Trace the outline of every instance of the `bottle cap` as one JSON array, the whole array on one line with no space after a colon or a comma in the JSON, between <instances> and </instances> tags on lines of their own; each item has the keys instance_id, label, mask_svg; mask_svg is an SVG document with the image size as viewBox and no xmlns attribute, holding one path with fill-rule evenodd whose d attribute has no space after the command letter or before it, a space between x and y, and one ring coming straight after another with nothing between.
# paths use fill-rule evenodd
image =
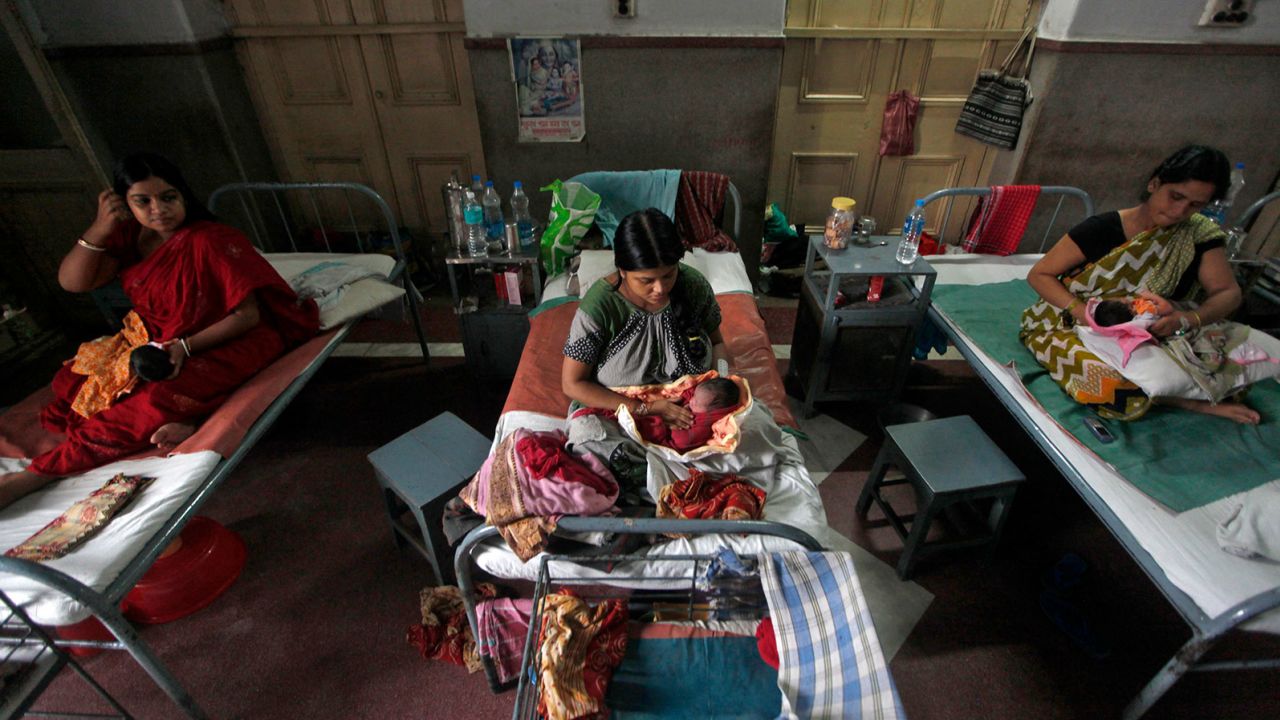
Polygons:
<instances>
[{"instance_id":1,"label":"bottle cap","mask_svg":"<svg viewBox=\"0 0 1280 720\"><path fill-rule=\"evenodd\" d=\"M923 199L917 199L915 202L915 207L922 208L925 204Z\"/></svg>"},{"instance_id":2,"label":"bottle cap","mask_svg":"<svg viewBox=\"0 0 1280 720\"><path fill-rule=\"evenodd\" d=\"M1245 163L1243 162L1238 162L1235 164L1235 168L1240 169L1244 169L1245 167Z\"/></svg>"},{"instance_id":3,"label":"bottle cap","mask_svg":"<svg viewBox=\"0 0 1280 720\"><path fill-rule=\"evenodd\" d=\"M522 182L518 180L517 180L513 182L513 187L517 188L521 188L522 186Z\"/></svg>"},{"instance_id":4,"label":"bottle cap","mask_svg":"<svg viewBox=\"0 0 1280 720\"><path fill-rule=\"evenodd\" d=\"M472 176L472 180L475 181L479 181L481 178L481 176L477 174L473 174Z\"/></svg>"},{"instance_id":5,"label":"bottle cap","mask_svg":"<svg viewBox=\"0 0 1280 720\"><path fill-rule=\"evenodd\" d=\"M856 202L853 198L839 196L833 198L831 202L831 207L839 210L846 211L850 210L855 206Z\"/></svg>"},{"instance_id":6,"label":"bottle cap","mask_svg":"<svg viewBox=\"0 0 1280 720\"><path fill-rule=\"evenodd\" d=\"M485 182L485 187L487 188L491 188L495 185L494 184L492 180L490 180Z\"/></svg>"}]
</instances>

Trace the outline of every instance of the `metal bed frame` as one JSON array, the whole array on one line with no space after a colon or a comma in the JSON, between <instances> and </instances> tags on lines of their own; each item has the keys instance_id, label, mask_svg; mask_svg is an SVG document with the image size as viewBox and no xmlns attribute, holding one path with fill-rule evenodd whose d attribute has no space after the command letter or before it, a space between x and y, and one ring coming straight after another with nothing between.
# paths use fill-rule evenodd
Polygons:
<instances>
[{"instance_id":1,"label":"metal bed frame","mask_svg":"<svg viewBox=\"0 0 1280 720\"><path fill-rule=\"evenodd\" d=\"M1238 660L1200 663L1200 659L1225 635L1242 624L1268 611L1280 608L1280 587L1254 595L1213 618L1204 613L1192 598L1174 584L1156 561L1140 544L1129 529L1089 484L1081 473L1052 441L1032 416L981 361L980 351L965 342L959 329L932 306L929 310L930 319L938 326L1023 429L1040 448L1191 628L1192 636L1138 693L1125 709L1123 717L1129 719L1141 717L1187 672L1200 672L1280 668L1280 659ZM1259 211L1264 204L1280 197L1279 191L1261 199L1245 211L1238 222L1243 223ZM1092 204L1084 197L1087 212L1092 213ZM941 196L948 191L940 191L928 197Z\"/></svg>"},{"instance_id":2,"label":"metal bed frame","mask_svg":"<svg viewBox=\"0 0 1280 720\"><path fill-rule=\"evenodd\" d=\"M1234 223L1234 227L1247 228L1266 205L1280 199L1280 190L1266 195L1256 201L1244 210L1237 218ZM1253 292L1266 299L1273 304L1280 305L1280 295L1266 288L1253 285L1244 289L1246 293Z\"/></svg>"},{"instance_id":3,"label":"metal bed frame","mask_svg":"<svg viewBox=\"0 0 1280 720\"><path fill-rule=\"evenodd\" d=\"M1055 195L1059 196L1053 215L1046 227L1037 252L1043 252L1066 197L1073 197L1079 200L1084 208L1084 217L1092 217L1095 213L1093 201L1087 192L1075 187L1067 186L1041 186L1041 195ZM958 187L941 189L931 193L923 198L925 207L936 201L957 197L988 197L991 193L991 187ZM943 236L948 225L955 202L948 202L940 228L938 242L942 243L946 240Z\"/></svg>"},{"instance_id":4,"label":"metal bed frame","mask_svg":"<svg viewBox=\"0 0 1280 720\"><path fill-rule=\"evenodd\" d=\"M822 546L808 533L794 526L763 520L715 520L591 517L569 516L560 519L557 529L570 533L601 532L624 534L745 534L771 536L790 540L812 551L822 551ZM458 584L473 637L480 638L476 613L475 584L473 577L473 553L478 545L498 536L498 529L489 525L483 525L472 530L463 538L455 552L455 568ZM504 684L499 681L496 668L488 656L480 656L492 692L498 693L511 687L513 683ZM672 556L671 558L653 557L648 559L655 561L665 559L678 560L689 556ZM584 560L601 561L603 556L584 556ZM594 579L595 584L608 584L608 578ZM633 580L635 575L627 575L622 579ZM556 561L564 556L555 556Z\"/></svg>"},{"instance_id":5,"label":"metal bed frame","mask_svg":"<svg viewBox=\"0 0 1280 720\"><path fill-rule=\"evenodd\" d=\"M0 556L0 572L35 580L85 606L116 637L115 641L67 640L56 637L32 621L29 616L0 589L0 613L4 613L0 637L0 663L24 660L23 652L36 654L19 686L0 698L0 717L16 717L24 714L63 668L69 665L90 683L120 714L99 717L129 717L127 712L65 652L67 647L127 650L152 679L188 717L199 720L209 717L120 612L120 603L160 555L274 423L353 328L354 320L339 328L308 367L288 385L251 426L235 451L219 462L199 486L101 593L62 572L36 562ZM420 323L416 293L406 271L407 261L394 217L384 199L369 187L352 183L238 183L221 187L209 198L211 212L221 197L238 194L257 244L262 247L272 228L284 228L294 252L298 249L292 233L294 227L280 198L290 191L307 191L322 231L324 227L319 204L315 202L317 192L341 192L346 202L352 232L358 229L350 199L352 193L370 200L388 229L398 261L389 279L402 281L425 361L429 363L427 344ZM279 213L278 225L268 225L256 199L268 193ZM357 231L357 244L362 251L370 235L360 238Z\"/></svg>"}]
</instances>

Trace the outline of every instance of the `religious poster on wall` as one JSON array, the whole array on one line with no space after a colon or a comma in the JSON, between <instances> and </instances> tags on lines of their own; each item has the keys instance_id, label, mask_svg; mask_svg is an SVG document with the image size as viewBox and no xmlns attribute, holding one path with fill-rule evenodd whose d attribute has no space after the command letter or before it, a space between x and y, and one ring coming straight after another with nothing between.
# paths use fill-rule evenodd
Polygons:
<instances>
[{"instance_id":1,"label":"religious poster on wall","mask_svg":"<svg viewBox=\"0 0 1280 720\"><path fill-rule=\"evenodd\" d=\"M516 92L520 142L580 142L585 134L581 77L580 45L578 41L559 38L510 38L508 44Z\"/></svg>"}]
</instances>

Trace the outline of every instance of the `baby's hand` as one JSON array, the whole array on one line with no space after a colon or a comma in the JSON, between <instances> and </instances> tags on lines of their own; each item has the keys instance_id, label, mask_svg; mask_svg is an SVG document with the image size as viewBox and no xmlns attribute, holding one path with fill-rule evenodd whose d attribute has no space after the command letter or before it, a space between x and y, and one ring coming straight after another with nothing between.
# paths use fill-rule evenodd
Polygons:
<instances>
[{"instance_id":1,"label":"baby's hand","mask_svg":"<svg viewBox=\"0 0 1280 720\"><path fill-rule=\"evenodd\" d=\"M1151 303L1151 307L1150 312L1160 316L1165 316L1174 312L1174 308L1171 302L1161 296L1144 289L1139 291L1139 297L1144 300ZM1134 311L1138 315L1138 310L1135 306Z\"/></svg>"}]
</instances>

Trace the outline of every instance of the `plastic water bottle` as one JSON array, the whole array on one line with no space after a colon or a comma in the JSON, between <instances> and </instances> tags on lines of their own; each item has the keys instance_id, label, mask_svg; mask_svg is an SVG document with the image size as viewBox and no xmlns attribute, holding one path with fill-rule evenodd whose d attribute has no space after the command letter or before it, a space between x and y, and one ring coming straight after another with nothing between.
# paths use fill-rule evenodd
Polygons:
<instances>
[{"instance_id":1,"label":"plastic water bottle","mask_svg":"<svg viewBox=\"0 0 1280 720\"><path fill-rule=\"evenodd\" d=\"M483 197L485 187L481 176L477 174L473 174L470 188L475 194L477 198Z\"/></svg>"},{"instance_id":2,"label":"plastic water bottle","mask_svg":"<svg viewBox=\"0 0 1280 720\"><path fill-rule=\"evenodd\" d=\"M923 199L916 199L914 207L904 221L901 239L896 252L896 259L903 264L913 264L917 258L919 253L919 245L925 222L924 203Z\"/></svg>"},{"instance_id":3,"label":"plastic water bottle","mask_svg":"<svg viewBox=\"0 0 1280 720\"><path fill-rule=\"evenodd\" d=\"M512 219L517 225L520 249L522 250L534 244L534 226L532 217L529 210L529 197L523 192L521 180L514 181L514 187L510 202ZM515 252L515 248L510 248L511 252Z\"/></svg>"},{"instance_id":4,"label":"plastic water bottle","mask_svg":"<svg viewBox=\"0 0 1280 720\"><path fill-rule=\"evenodd\" d=\"M499 252L504 239L504 220L500 197L495 189L492 181L486 181L482 200L484 221L487 237L492 249L497 248Z\"/></svg>"},{"instance_id":5,"label":"plastic water bottle","mask_svg":"<svg viewBox=\"0 0 1280 720\"><path fill-rule=\"evenodd\" d=\"M464 201L464 219L467 251L469 255L476 257L488 257L488 245L484 221L484 211L473 191L467 189Z\"/></svg>"},{"instance_id":6,"label":"plastic water bottle","mask_svg":"<svg viewBox=\"0 0 1280 720\"><path fill-rule=\"evenodd\" d=\"M1225 198L1225 203L1229 209L1238 198L1239 194L1243 189L1245 185L1244 170L1245 172L1245 163L1241 162L1237 162L1232 171L1230 177L1230 186Z\"/></svg>"}]
</instances>

